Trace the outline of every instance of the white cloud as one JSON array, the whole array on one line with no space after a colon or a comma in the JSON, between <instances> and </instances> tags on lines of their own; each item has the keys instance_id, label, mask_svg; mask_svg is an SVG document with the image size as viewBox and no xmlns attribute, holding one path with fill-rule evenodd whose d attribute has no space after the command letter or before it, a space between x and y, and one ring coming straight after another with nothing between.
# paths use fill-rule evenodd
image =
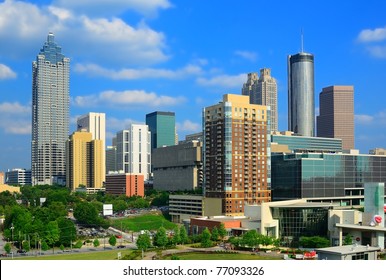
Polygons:
<instances>
[{"instance_id":1,"label":"white cloud","mask_svg":"<svg viewBox=\"0 0 386 280\"><path fill-rule=\"evenodd\" d=\"M91 13L94 15L120 14L128 10L133 10L143 15L148 16L152 16L156 15L159 9L166 9L172 7L171 3L167 0L101 0L81 0L83 1L75 0L57 0L52 3L55 5L76 11L79 13Z\"/></svg>"},{"instance_id":2,"label":"white cloud","mask_svg":"<svg viewBox=\"0 0 386 280\"><path fill-rule=\"evenodd\" d=\"M382 28L369 29L365 29L360 32L358 36L358 40L361 42L377 42L382 41L386 39L386 26Z\"/></svg>"},{"instance_id":3,"label":"white cloud","mask_svg":"<svg viewBox=\"0 0 386 280\"><path fill-rule=\"evenodd\" d=\"M200 66L192 65L188 65L180 69L175 70L161 69L152 68L134 69L122 69L118 71L101 67L101 66L94 64L75 64L74 70L79 73L84 73L90 76L96 76L108 78L116 80L129 80L149 78L156 78L175 79L182 78L193 75L199 75L203 72Z\"/></svg>"},{"instance_id":4,"label":"white cloud","mask_svg":"<svg viewBox=\"0 0 386 280\"><path fill-rule=\"evenodd\" d=\"M12 70L12 69L7 66L3 64L0 64L0 80L7 79L16 78L17 74L13 71Z\"/></svg>"},{"instance_id":5,"label":"white cloud","mask_svg":"<svg viewBox=\"0 0 386 280\"><path fill-rule=\"evenodd\" d=\"M203 78L201 77L196 80L199 85L204 86L218 87L225 88L240 88L240 91L244 82L245 83L247 75L245 74L240 74L238 75L220 75L210 78Z\"/></svg>"},{"instance_id":6,"label":"white cloud","mask_svg":"<svg viewBox=\"0 0 386 280\"><path fill-rule=\"evenodd\" d=\"M107 18L97 17L87 14L82 14L78 11L67 9L66 5L60 6L40 6L25 2L8 0L0 4L0 40L9 43L0 45L0 53L6 53L11 57L30 57L37 52L44 42L46 34L53 32L56 36L58 44L62 46L64 54L76 59L83 55L85 61L90 62L111 63L125 65L132 63L139 65L148 65L168 60L169 56L165 53L166 43L164 34L154 30L141 21L135 26L131 25L114 15ZM155 2L155 7L168 2L160 0ZM129 9L133 6L127 5L125 9ZM102 4L108 4L105 0ZM76 1L81 3L84 1Z\"/></svg>"},{"instance_id":7,"label":"white cloud","mask_svg":"<svg viewBox=\"0 0 386 280\"><path fill-rule=\"evenodd\" d=\"M367 48L368 52L373 56L379 58L386 58L386 46L370 46L368 47Z\"/></svg>"},{"instance_id":8,"label":"white cloud","mask_svg":"<svg viewBox=\"0 0 386 280\"><path fill-rule=\"evenodd\" d=\"M182 103L186 101L184 97L174 97L163 95L158 95L153 92L148 92L141 90L136 90L116 91L111 90L105 91L97 95L82 96L78 96L73 99L73 105L81 107L99 106L99 105L115 107L122 107L132 105L143 105L151 107L170 106L175 106Z\"/></svg>"},{"instance_id":9,"label":"white cloud","mask_svg":"<svg viewBox=\"0 0 386 280\"><path fill-rule=\"evenodd\" d=\"M257 57L257 53L248 51L242 51L238 50L240 51L235 51L235 53L236 55L241 57L247 60L254 62L256 61L258 56Z\"/></svg>"},{"instance_id":10,"label":"white cloud","mask_svg":"<svg viewBox=\"0 0 386 280\"><path fill-rule=\"evenodd\" d=\"M144 124L144 121L140 121L128 118L124 119L119 119L112 117L108 117L106 120L106 128L110 131L116 132L121 130L126 129L132 124Z\"/></svg>"},{"instance_id":11,"label":"white cloud","mask_svg":"<svg viewBox=\"0 0 386 280\"><path fill-rule=\"evenodd\" d=\"M5 102L0 104L0 127L5 133L10 134L31 134L31 110L30 106L26 106L16 102L13 103Z\"/></svg>"},{"instance_id":12,"label":"white cloud","mask_svg":"<svg viewBox=\"0 0 386 280\"><path fill-rule=\"evenodd\" d=\"M369 124L373 122L374 121L374 117L369 115L355 115L355 121L359 124Z\"/></svg>"},{"instance_id":13,"label":"white cloud","mask_svg":"<svg viewBox=\"0 0 386 280\"><path fill-rule=\"evenodd\" d=\"M202 127L200 123L196 123L189 120L186 120L182 123L178 123L176 124L177 128L178 131L187 132L198 132L202 130Z\"/></svg>"}]
</instances>

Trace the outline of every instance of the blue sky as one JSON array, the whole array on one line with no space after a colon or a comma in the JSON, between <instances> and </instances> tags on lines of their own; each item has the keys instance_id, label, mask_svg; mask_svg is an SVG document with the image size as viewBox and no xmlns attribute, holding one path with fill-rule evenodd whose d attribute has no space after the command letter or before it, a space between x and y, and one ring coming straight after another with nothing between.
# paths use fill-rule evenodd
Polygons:
<instances>
[{"instance_id":1,"label":"blue sky","mask_svg":"<svg viewBox=\"0 0 386 280\"><path fill-rule=\"evenodd\" d=\"M315 55L315 102L317 115L319 94L322 88L332 85L354 85L354 93L356 148L367 154L369 149L386 146L386 1L292 1L146 0L59 0L25 1L7 0L0 3L0 170L5 171L9 168L30 168L31 114L31 65L46 39L48 32L53 32L57 43L61 46L64 54L71 59L70 97L71 133L75 130L76 117L89 112L105 112L107 120L107 145L116 132L125 128L132 122L144 123L146 114L158 110L175 112L179 138L201 130L201 112L203 107L219 103L223 94L232 93L240 94L248 72L257 72L264 67L271 68L271 74L278 80L279 130L287 130L287 56L299 52L301 48L301 29L304 35L304 50Z\"/></svg>"}]
</instances>

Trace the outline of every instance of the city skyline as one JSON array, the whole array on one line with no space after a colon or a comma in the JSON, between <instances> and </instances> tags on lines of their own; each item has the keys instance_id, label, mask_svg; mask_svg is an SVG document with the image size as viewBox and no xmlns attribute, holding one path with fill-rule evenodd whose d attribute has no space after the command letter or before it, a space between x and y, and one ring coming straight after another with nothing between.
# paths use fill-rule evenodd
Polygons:
<instances>
[{"instance_id":1,"label":"city skyline","mask_svg":"<svg viewBox=\"0 0 386 280\"><path fill-rule=\"evenodd\" d=\"M15 168L30 168L32 83L31 64L49 32L55 33L55 40L62 48L63 54L71 59L70 78L70 134L76 130L76 119L80 116L92 112L106 113L106 144L110 146L112 137L131 123L145 123L145 115L154 111L175 111L177 130L180 141L187 134L195 133L202 130L202 108L220 102L223 94L231 93L240 94L243 83L247 80L247 73L257 72L262 68L270 68L278 83L278 113L280 131L288 130L287 107L287 56L301 51L301 29L304 35L304 51L314 54L315 78L315 117L319 115L317 94L325 87L336 85L354 85L355 141L362 154L374 148L386 146L386 111L382 103L386 86L383 82L386 63L386 23L382 15L386 4L373 1L364 6L359 3L337 3L330 1L313 4L310 12L296 7L308 6L305 1L268 3L240 1L236 5L217 1L203 4L199 2L156 0L140 4L133 1L99 1L95 3L55 0L25 2L8 0L0 2L0 38L7 43L0 46L0 137L2 145L0 156L0 171ZM315 16L316 11L330 20L326 21ZM217 8L221 2L221 14Z\"/></svg>"}]
</instances>

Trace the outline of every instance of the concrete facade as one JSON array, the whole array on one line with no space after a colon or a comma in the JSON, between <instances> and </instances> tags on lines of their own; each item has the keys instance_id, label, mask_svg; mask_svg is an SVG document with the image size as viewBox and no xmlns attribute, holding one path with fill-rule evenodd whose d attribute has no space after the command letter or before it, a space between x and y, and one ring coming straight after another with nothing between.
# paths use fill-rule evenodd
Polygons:
<instances>
[{"instance_id":1,"label":"concrete facade","mask_svg":"<svg viewBox=\"0 0 386 280\"><path fill-rule=\"evenodd\" d=\"M197 188L202 187L203 179L202 154L202 142L194 141L189 142L172 146L162 147L154 149L152 153L153 179L153 187L157 190L173 191L182 190L193 190Z\"/></svg>"},{"instance_id":2,"label":"concrete facade","mask_svg":"<svg viewBox=\"0 0 386 280\"><path fill-rule=\"evenodd\" d=\"M355 149L354 119L354 86L332 86L323 88L319 96L319 107L320 113L317 117L317 136L320 137L337 138L342 139L342 145L344 150Z\"/></svg>"}]
</instances>

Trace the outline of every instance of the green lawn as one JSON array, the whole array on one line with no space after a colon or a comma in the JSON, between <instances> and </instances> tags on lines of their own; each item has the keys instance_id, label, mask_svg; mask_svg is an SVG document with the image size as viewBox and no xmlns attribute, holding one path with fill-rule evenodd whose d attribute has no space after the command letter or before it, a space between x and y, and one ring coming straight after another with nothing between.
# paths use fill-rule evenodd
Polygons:
<instances>
[{"instance_id":1,"label":"green lawn","mask_svg":"<svg viewBox=\"0 0 386 280\"><path fill-rule=\"evenodd\" d=\"M240 253L236 254L222 253L207 253L195 252L192 252L188 253L175 254L179 259L180 260L278 260L282 259L279 256L276 258L271 257ZM168 256L164 259L166 260L170 260L172 256Z\"/></svg>"},{"instance_id":2,"label":"green lawn","mask_svg":"<svg viewBox=\"0 0 386 280\"><path fill-rule=\"evenodd\" d=\"M131 231L138 232L142 230L158 230L162 226L165 228L170 230L175 228L176 226L175 224L167 220L163 215L157 214L147 214L145 215L129 217L111 220L114 228L121 229L121 228L125 231Z\"/></svg>"}]
</instances>

